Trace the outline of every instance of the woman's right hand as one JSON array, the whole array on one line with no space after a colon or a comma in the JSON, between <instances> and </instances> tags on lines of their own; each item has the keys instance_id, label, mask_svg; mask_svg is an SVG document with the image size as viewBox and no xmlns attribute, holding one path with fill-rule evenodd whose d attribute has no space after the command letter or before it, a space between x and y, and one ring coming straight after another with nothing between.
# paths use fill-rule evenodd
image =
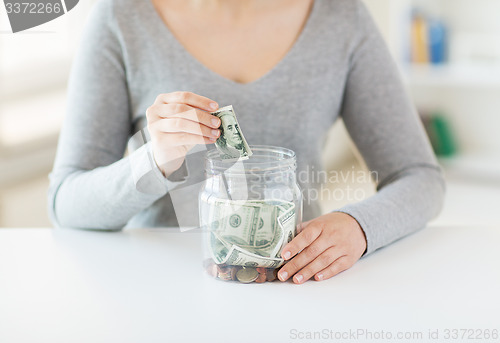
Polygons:
<instances>
[{"instance_id":1,"label":"woman's right hand","mask_svg":"<svg viewBox=\"0 0 500 343\"><path fill-rule=\"evenodd\" d=\"M220 119L209 113L218 109L218 104L210 99L190 92L174 92L158 95L154 103L146 110L147 125L152 141L154 160L166 178L181 166L188 151L198 144L213 144L221 134L219 128L221 123Z\"/></svg>"}]
</instances>

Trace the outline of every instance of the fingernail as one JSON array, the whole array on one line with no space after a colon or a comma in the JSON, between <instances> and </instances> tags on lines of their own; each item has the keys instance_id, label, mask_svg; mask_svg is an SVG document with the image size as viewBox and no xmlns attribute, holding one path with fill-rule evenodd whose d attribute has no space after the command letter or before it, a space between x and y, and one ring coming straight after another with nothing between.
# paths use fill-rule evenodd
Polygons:
<instances>
[{"instance_id":1,"label":"fingernail","mask_svg":"<svg viewBox=\"0 0 500 343\"><path fill-rule=\"evenodd\" d=\"M286 260L287 260L291 257L291 253L288 251L287 251L283 254L283 258Z\"/></svg>"},{"instance_id":2,"label":"fingernail","mask_svg":"<svg viewBox=\"0 0 500 343\"><path fill-rule=\"evenodd\" d=\"M303 276L299 274L295 276L295 277L297 281L297 282L301 282L303 280Z\"/></svg>"},{"instance_id":3,"label":"fingernail","mask_svg":"<svg viewBox=\"0 0 500 343\"><path fill-rule=\"evenodd\" d=\"M213 142L214 142L218 139L214 137L213 137L209 137L209 140Z\"/></svg>"},{"instance_id":4,"label":"fingernail","mask_svg":"<svg viewBox=\"0 0 500 343\"><path fill-rule=\"evenodd\" d=\"M209 105L211 109L215 109L214 110L218 108L218 104L216 103L210 103L210 105Z\"/></svg>"},{"instance_id":5,"label":"fingernail","mask_svg":"<svg viewBox=\"0 0 500 343\"><path fill-rule=\"evenodd\" d=\"M217 137L218 137L218 136L220 132L219 130L213 130L211 131L212 135L212 136Z\"/></svg>"},{"instance_id":6,"label":"fingernail","mask_svg":"<svg viewBox=\"0 0 500 343\"><path fill-rule=\"evenodd\" d=\"M218 127L220 126L220 120L217 118L213 118L211 121L213 125L213 126Z\"/></svg>"},{"instance_id":7,"label":"fingernail","mask_svg":"<svg viewBox=\"0 0 500 343\"><path fill-rule=\"evenodd\" d=\"M281 281L285 281L287 279L288 275L289 274L285 271L284 271L280 273L280 277Z\"/></svg>"},{"instance_id":8,"label":"fingernail","mask_svg":"<svg viewBox=\"0 0 500 343\"><path fill-rule=\"evenodd\" d=\"M324 275L322 274L318 274L317 277L317 279L321 281L322 279L323 281Z\"/></svg>"}]
</instances>

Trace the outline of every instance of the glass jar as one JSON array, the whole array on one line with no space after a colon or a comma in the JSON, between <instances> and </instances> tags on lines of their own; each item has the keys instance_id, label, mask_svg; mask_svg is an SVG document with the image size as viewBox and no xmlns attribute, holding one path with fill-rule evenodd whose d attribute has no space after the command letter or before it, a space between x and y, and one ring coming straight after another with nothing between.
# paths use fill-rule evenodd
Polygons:
<instances>
[{"instance_id":1,"label":"glass jar","mask_svg":"<svg viewBox=\"0 0 500 343\"><path fill-rule=\"evenodd\" d=\"M296 159L294 151L284 148L269 146L251 146L253 154L249 159L234 161L221 159L218 151L214 149L207 152L205 160L205 173L206 178L199 195L199 209L200 225L203 235L204 267L208 274L219 279L227 281L233 280L245 283L272 281L276 279L277 271L284 263L281 254L283 247L294 238L302 219L302 195L296 179Z\"/></svg>"}]
</instances>

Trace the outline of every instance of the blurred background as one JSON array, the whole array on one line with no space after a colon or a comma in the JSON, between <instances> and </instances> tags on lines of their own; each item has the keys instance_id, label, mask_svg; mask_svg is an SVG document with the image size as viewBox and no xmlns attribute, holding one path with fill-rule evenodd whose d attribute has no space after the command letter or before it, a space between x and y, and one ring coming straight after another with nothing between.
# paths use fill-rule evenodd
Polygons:
<instances>
[{"instance_id":1,"label":"blurred background","mask_svg":"<svg viewBox=\"0 0 500 343\"><path fill-rule=\"evenodd\" d=\"M500 225L497 206L500 202L500 47L500 0L365 0L382 32L399 67L409 93L414 101L447 177L448 187L445 209L432 223L447 225ZM15 34L11 34L4 7L0 5L0 227L51 227L47 212L46 192L48 187L48 175L53 164L59 131L64 117L67 78L89 10L97 0L82 0L75 8L62 17L38 27ZM325 165L330 170L341 172L363 171L365 168L341 121L331 129L324 152ZM327 185L334 190L361 189L364 197L374 193L374 184L347 180ZM354 199L330 196L323 199L324 211L332 210Z\"/></svg>"}]
</instances>

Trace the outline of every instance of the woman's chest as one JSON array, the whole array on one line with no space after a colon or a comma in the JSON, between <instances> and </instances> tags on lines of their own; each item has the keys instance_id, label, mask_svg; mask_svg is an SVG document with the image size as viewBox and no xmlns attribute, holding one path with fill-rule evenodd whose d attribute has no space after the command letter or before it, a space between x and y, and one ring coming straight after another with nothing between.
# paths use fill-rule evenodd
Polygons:
<instances>
[{"instance_id":1,"label":"woman's chest","mask_svg":"<svg viewBox=\"0 0 500 343\"><path fill-rule=\"evenodd\" d=\"M252 12L239 19L233 19L229 13L215 13L211 15L201 15L196 12L191 13L186 10L170 8L162 2L156 1L155 7L164 24L188 54L206 68L226 79L241 84L246 84L257 80L272 70L287 54L292 48L301 34L309 17L312 7L312 0L289 0L286 7L280 10L276 8L266 12Z\"/></svg>"}]
</instances>

